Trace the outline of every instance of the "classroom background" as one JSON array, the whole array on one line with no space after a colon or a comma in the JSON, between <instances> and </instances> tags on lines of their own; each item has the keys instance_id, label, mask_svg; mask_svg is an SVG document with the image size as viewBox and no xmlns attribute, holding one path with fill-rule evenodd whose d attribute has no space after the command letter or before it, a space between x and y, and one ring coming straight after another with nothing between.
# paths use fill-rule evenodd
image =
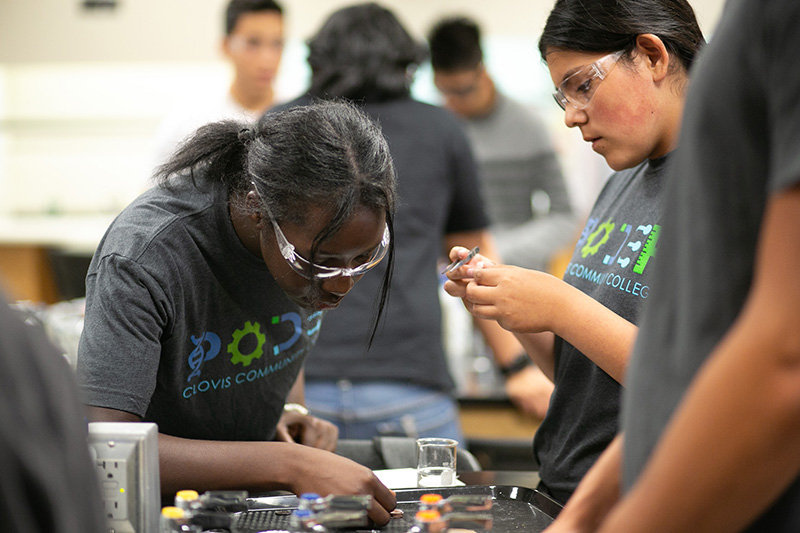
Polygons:
<instances>
[{"instance_id":1,"label":"classroom background","mask_svg":"<svg viewBox=\"0 0 800 533\"><path fill-rule=\"evenodd\" d=\"M0 222L8 230L17 225L19 217L113 215L146 187L153 165L152 135L170 108L188 95L219 94L229 85L230 74L220 52L224 0L3 0L0 4ZM436 19L461 12L482 23L487 66L501 90L540 112L550 126L575 205L580 212L587 211L610 170L580 137L580 131L563 128L563 114L552 101L552 83L537 51L537 40L554 0L388 0L384 2L421 41ZM354 2L338 0L284 0L287 42L276 87L279 100L289 100L302 92L308 78L305 43L332 11ZM711 36L724 0L697 0L693 2L704 34ZM417 74L412 93L421 100L439 102L427 64Z\"/></svg>"}]
</instances>

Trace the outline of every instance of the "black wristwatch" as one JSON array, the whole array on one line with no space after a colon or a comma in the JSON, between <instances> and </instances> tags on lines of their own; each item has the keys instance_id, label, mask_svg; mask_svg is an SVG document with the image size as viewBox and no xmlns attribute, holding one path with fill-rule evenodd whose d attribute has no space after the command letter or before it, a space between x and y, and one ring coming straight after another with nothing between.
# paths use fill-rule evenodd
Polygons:
<instances>
[{"instance_id":1,"label":"black wristwatch","mask_svg":"<svg viewBox=\"0 0 800 533\"><path fill-rule=\"evenodd\" d=\"M533 365L533 362L528 355L529 354L523 352L523 353L519 355L510 363L504 366L500 365L499 369L502 375L507 378L521 371L527 367Z\"/></svg>"}]
</instances>

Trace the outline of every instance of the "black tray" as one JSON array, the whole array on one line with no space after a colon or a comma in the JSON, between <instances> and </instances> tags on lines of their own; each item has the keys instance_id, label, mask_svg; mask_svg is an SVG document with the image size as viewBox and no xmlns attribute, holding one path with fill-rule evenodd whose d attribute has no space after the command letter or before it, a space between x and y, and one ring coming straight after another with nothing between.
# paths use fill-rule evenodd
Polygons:
<instances>
[{"instance_id":1,"label":"black tray","mask_svg":"<svg viewBox=\"0 0 800 533\"><path fill-rule=\"evenodd\" d=\"M549 526L562 508L559 504L542 493L533 489L515 486L495 485L479 485L444 488L420 489L406 489L396 490L397 508L404 511L403 518L393 519L384 527L372 529L351 529L347 531L362 533L405 533L413 524L415 514L419 507L419 497L430 492L440 494L445 498L455 494L475 494L491 496L493 501L493 532L502 533L523 531L527 533L539 533ZM262 498L248 498L248 511L236 514L232 533L255 533L267 531L274 532L290 531L289 525L291 511L298 506L298 499L294 496L273 496Z\"/></svg>"}]
</instances>

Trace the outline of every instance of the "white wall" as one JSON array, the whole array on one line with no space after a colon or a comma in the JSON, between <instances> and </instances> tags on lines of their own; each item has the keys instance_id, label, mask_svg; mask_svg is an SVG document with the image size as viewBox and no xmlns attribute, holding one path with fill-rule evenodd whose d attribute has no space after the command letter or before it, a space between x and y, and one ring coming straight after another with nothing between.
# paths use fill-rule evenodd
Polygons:
<instances>
[{"instance_id":1,"label":"white wall","mask_svg":"<svg viewBox=\"0 0 800 533\"><path fill-rule=\"evenodd\" d=\"M218 54L224 0L118 0L118 8L109 12L87 12L80 7L81 0L0 0L0 212L83 212L119 210L143 188L152 165L150 142L157 125L171 106L189 93L218 92L225 87L230 73ZM561 114L549 99L550 83L535 46L552 0L388 0L384 2L421 39L434 21L445 14L466 13L481 21L487 42L487 63L503 89L540 111L551 125L577 204L584 209L607 172L601 160L581 142L578 134L563 127ZM334 9L352 3L339 0L282 0L287 12L288 44L277 86L280 97L289 98L301 91L307 78L303 43ZM724 0L695 0L694 5L704 32L710 35ZM425 69L419 73L414 93L424 99L436 98Z\"/></svg>"},{"instance_id":2,"label":"white wall","mask_svg":"<svg viewBox=\"0 0 800 533\"><path fill-rule=\"evenodd\" d=\"M0 62L145 61L206 61L216 59L216 39L221 35L224 0L117 0L119 6L111 12L80 9L81 0L3 0L0 4ZM479 18L487 35L507 35L538 36L554 0L384 0L383 4L393 9L410 30L422 36L434 21L444 14L463 13ZM289 34L298 39L307 39L333 10L353 2L345 0L281 0L286 9ZM702 29L708 32L716 22L724 0L693 0Z\"/></svg>"}]
</instances>

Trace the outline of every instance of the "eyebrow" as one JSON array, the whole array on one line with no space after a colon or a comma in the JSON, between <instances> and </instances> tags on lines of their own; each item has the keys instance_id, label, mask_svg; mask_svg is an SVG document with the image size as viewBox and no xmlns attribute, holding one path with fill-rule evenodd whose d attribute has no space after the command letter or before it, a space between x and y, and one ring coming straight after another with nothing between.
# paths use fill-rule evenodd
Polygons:
<instances>
[{"instance_id":1,"label":"eyebrow","mask_svg":"<svg viewBox=\"0 0 800 533\"><path fill-rule=\"evenodd\" d=\"M315 256L315 260L321 260L323 261L333 259L338 259L342 258L343 254L334 254L328 253L322 250L318 250ZM378 243L371 247L365 250L360 251L356 257L373 252L380 246L381 242L380 240ZM304 259L305 255L301 254Z\"/></svg>"},{"instance_id":2,"label":"eyebrow","mask_svg":"<svg viewBox=\"0 0 800 533\"><path fill-rule=\"evenodd\" d=\"M567 71L559 82L559 85L569 78L575 74L591 65L593 63L589 63L578 67L574 67L574 68Z\"/></svg>"}]
</instances>

